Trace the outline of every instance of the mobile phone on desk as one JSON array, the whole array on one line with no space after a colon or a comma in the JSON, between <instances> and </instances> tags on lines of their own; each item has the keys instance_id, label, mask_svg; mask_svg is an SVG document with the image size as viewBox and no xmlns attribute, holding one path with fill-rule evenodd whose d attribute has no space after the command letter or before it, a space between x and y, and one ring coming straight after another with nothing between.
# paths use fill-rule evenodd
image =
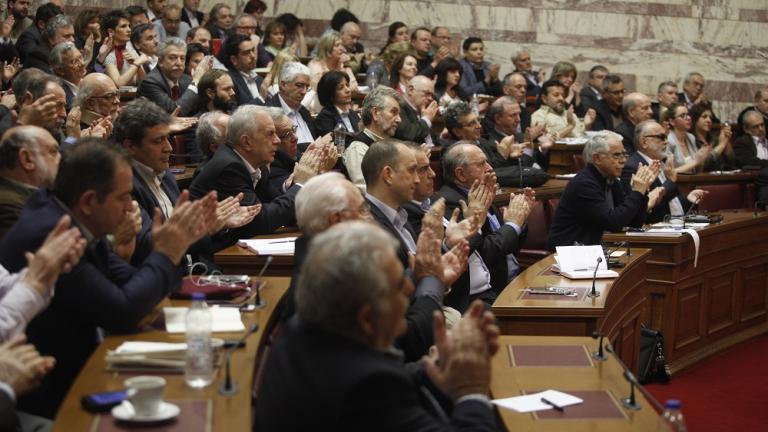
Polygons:
<instances>
[{"instance_id":1,"label":"mobile phone on desk","mask_svg":"<svg viewBox=\"0 0 768 432\"><path fill-rule=\"evenodd\" d=\"M124 389L117 391L99 392L83 396L81 399L81 404L87 411L95 413L107 412L112 408L127 399L127 393Z\"/></svg>"}]
</instances>

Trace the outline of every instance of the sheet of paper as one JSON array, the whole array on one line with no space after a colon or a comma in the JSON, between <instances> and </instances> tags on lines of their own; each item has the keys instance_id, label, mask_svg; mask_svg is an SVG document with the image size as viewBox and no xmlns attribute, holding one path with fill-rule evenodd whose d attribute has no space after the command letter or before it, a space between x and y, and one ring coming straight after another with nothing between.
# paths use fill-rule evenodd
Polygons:
<instances>
[{"instance_id":1,"label":"sheet of paper","mask_svg":"<svg viewBox=\"0 0 768 432\"><path fill-rule=\"evenodd\" d=\"M546 399L551 402L561 407L566 407L572 405L583 403L582 399L565 393L554 390L548 390L543 392L521 396L501 399L492 400L493 403L501 407L523 413L535 411L554 409L552 406L541 401L542 398Z\"/></svg>"},{"instance_id":2,"label":"sheet of paper","mask_svg":"<svg viewBox=\"0 0 768 432\"><path fill-rule=\"evenodd\" d=\"M161 352L179 350L186 350L186 343L174 343L154 342L132 341L125 341L114 351L119 354Z\"/></svg>"},{"instance_id":3,"label":"sheet of paper","mask_svg":"<svg viewBox=\"0 0 768 432\"><path fill-rule=\"evenodd\" d=\"M581 271L594 270L597 263L597 258L600 257L601 261L598 267L599 270L607 270L607 264L601 245L592 245L590 246L560 246L556 247L558 264L561 271L566 271L570 272Z\"/></svg>"},{"instance_id":4,"label":"sheet of paper","mask_svg":"<svg viewBox=\"0 0 768 432\"><path fill-rule=\"evenodd\" d=\"M214 306L209 308L212 315L212 332L236 332L245 331L245 327L240 316L240 312L237 308L219 307ZM185 333L186 329L186 315L188 308L184 307L165 307L164 310L166 326L166 330L170 333Z\"/></svg>"},{"instance_id":5,"label":"sheet of paper","mask_svg":"<svg viewBox=\"0 0 768 432\"><path fill-rule=\"evenodd\" d=\"M295 247L295 241L297 237L284 237L286 238L263 239L246 239L237 241L239 245L261 255L294 255Z\"/></svg>"}]
</instances>

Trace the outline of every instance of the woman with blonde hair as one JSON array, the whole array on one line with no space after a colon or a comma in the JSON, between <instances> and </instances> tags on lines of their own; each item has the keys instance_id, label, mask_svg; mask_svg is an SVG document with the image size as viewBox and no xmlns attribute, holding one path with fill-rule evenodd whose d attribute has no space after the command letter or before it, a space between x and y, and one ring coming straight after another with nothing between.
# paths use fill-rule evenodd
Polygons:
<instances>
[{"instance_id":1,"label":"woman with blonde hair","mask_svg":"<svg viewBox=\"0 0 768 432\"><path fill-rule=\"evenodd\" d=\"M311 72L310 83L312 89L317 91L317 85L321 77L326 73L333 70L344 72L347 76L350 89L354 92L357 88L357 82L354 74L350 68L345 67L345 63L349 61L349 57L346 53L346 49L343 47L340 33L335 31L331 31L326 33L318 40L317 53L317 57L309 62L308 66Z\"/></svg>"}]
</instances>

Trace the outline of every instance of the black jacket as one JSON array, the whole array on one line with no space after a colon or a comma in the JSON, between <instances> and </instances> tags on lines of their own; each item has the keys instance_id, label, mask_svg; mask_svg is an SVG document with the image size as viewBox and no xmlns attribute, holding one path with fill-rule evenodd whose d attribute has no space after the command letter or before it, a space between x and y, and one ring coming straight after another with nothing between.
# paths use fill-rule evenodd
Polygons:
<instances>
[{"instance_id":1,"label":"black jacket","mask_svg":"<svg viewBox=\"0 0 768 432\"><path fill-rule=\"evenodd\" d=\"M691 205L685 194L680 193L676 184L668 179L662 183L658 177L649 187L649 191L659 187L664 187L665 191L662 201L654 208L650 214L646 216L645 223L655 223L663 221L666 215L670 215L669 202L673 199L677 197L682 205L683 211L687 211ZM647 165L647 163L639 153L635 152L629 156L622 171L621 182L625 195L629 195L632 192L631 187L631 178L633 174L637 172L640 163Z\"/></svg>"},{"instance_id":2,"label":"black jacket","mask_svg":"<svg viewBox=\"0 0 768 432\"><path fill-rule=\"evenodd\" d=\"M180 98L175 101L171 98L171 90L166 79L161 72L159 67L154 67L145 77L138 86L137 92L137 96L141 97L145 97L159 106L169 113L173 113L178 108L180 108L180 116L184 117L191 116L195 113L198 103L198 94L189 89L192 79L189 75L183 74L178 82Z\"/></svg>"}]
</instances>

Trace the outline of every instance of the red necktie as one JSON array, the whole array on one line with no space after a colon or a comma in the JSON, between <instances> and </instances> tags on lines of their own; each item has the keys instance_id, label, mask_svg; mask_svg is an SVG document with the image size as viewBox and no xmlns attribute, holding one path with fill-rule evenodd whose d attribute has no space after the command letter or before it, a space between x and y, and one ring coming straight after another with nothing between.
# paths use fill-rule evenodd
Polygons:
<instances>
[{"instance_id":1,"label":"red necktie","mask_svg":"<svg viewBox=\"0 0 768 432\"><path fill-rule=\"evenodd\" d=\"M179 87L176 85L174 85L171 90L171 96L172 100L176 101L180 98Z\"/></svg>"}]
</instances>

